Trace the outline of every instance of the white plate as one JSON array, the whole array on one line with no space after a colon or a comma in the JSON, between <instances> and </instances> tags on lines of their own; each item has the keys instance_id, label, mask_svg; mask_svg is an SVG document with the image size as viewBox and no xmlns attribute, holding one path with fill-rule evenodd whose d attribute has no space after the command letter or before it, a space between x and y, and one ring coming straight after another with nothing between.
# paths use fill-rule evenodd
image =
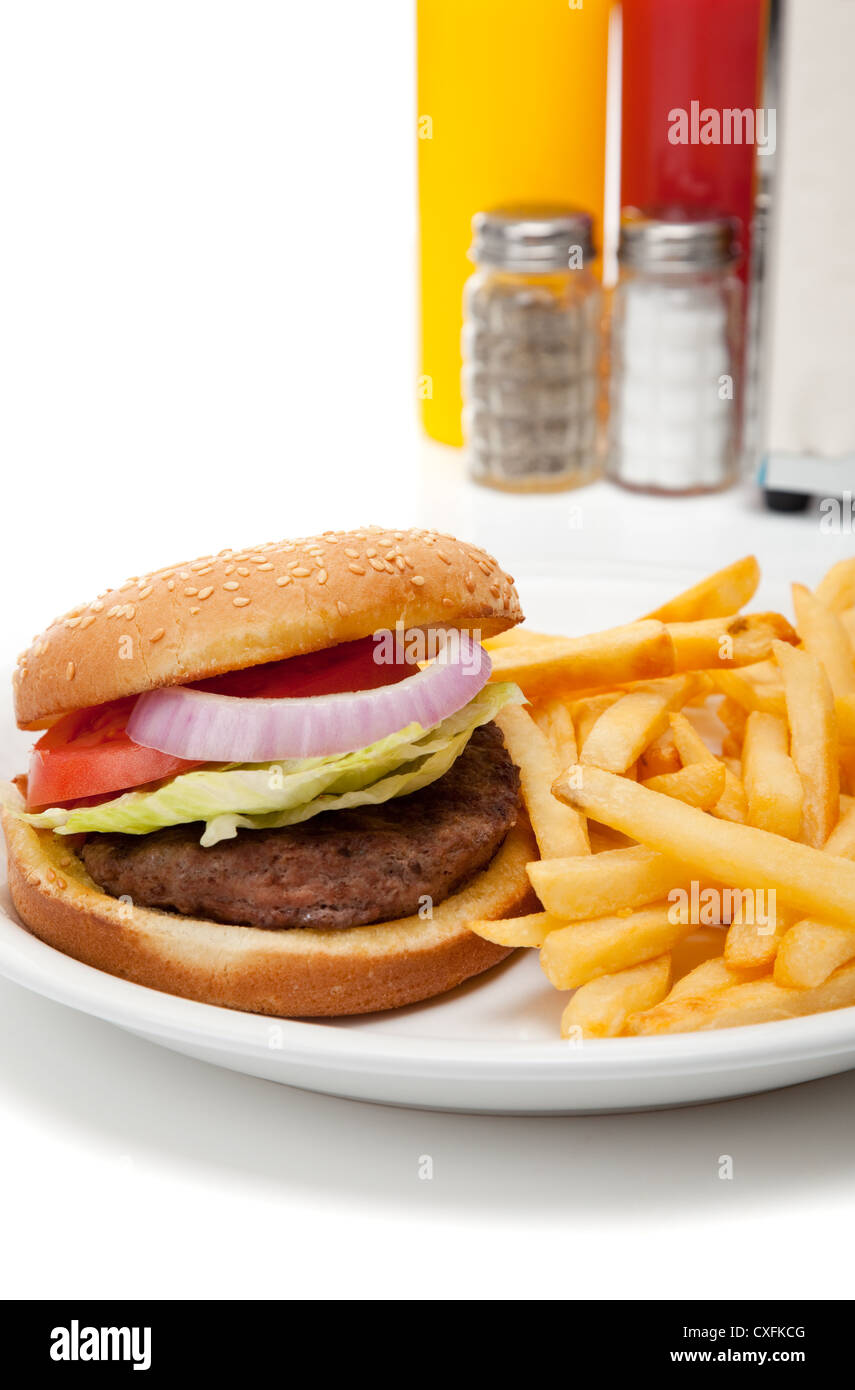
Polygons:
<instances>
[{"instance_id":1,"label":"white plate","mask_svg":"<svg viewBox=\"0 0 855 1390\"><path fill-rule=\"evenodd\" d=\"M494 1113L580 1113L681 1105L747 1094L815 1079L855 1067L855 1009L733 1030L658 1038L603 1040L576 1045L558 1040L558 1021L565 998L546 984L534 952L524 953L440 999L385 1014L323 1022L279 1021L186 1001L106 975L60 954L30 935L16 922L4 883L0 889L0 972L22 986L180 1052L245 1073L333 1095L399 1105ZM580 631L624 620L650 607L693 578L683 573L598 566L596 573L519 580L532 626Z\"/></svg>"}]
</instances>

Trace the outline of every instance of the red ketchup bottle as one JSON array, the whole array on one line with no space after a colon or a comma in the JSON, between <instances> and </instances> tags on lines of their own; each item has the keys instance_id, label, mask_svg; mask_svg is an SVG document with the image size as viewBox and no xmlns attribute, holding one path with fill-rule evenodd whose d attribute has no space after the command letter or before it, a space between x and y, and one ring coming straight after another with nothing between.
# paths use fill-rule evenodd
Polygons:
<instances>
[{"instance_id":1,"label":"red ketchup bottle","mask_svg":"<svg viewBox=\"0 0 855 1390\"><path fill-rule=\"evenodd\" d=\"M764 134L762 124L754 128L762 97L762 62L767 20L767 0L623 0L623 63L621 201L623 206L678 205L688 209L704 209L737 217L741 222L742 277L748 267L756 137Z\"/></svg>"}]
</instances>

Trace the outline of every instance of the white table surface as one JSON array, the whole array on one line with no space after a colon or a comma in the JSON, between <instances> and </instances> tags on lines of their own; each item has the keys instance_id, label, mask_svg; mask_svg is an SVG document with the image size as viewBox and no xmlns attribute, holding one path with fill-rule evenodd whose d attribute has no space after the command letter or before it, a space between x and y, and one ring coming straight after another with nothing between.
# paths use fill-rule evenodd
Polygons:
<instances>
[{"instance_id":1,"label":"white table surface","mask_svg":"<svg viewBox=\"0 0 855 1390\"><path fill-rule=\"evenodd\" d=\"M295 8L261 0L251 7L151 0L144 12L104 0L48 1L5 14L0 35L0 123L17 134L0 152L7 208L0 271L0 456L3 468L2 665L54 614L127 574L221 546L367 521L433 524L490 545L516 574L577 568L595 587L601 561L625 568L631 599L634 566L656 564L695 574L752 549L771 580L761 597L780 602L785 578L815 579L853 540L821 533L817 517L767 517L747 494L669 504L630 497L603 485L566 497L509 499L464 484L457 454L421 444L414 424L412 102L409 7L392 0ZM855 1074L733 1103L635 1116L571 1119L474 1118L373 1107L304 1094L195 1063L0 982L0 1190L4 1195L0 1296L337 1297L851 1296L851 1248L855 1231ZM434 1179L419 1180L420 1156L433 1157ZM733 1180L718 1178L721 1155L733 1157ZM567 614L567 630L584 630L585 612ZM31 740L19 734L11 755L18 763Z\"/></svg>"}]
</instances>

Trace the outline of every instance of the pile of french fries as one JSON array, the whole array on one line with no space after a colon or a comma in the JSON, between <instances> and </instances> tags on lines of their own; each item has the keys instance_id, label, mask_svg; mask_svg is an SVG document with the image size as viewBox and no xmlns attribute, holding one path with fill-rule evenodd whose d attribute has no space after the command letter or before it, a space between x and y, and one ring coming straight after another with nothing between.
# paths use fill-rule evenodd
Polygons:
<instances>
[{"instance_id":1,"label":"pile of french fries","mask_svg":"<svg viewBox=\"0 0 855 1390\"><path fill-rule=\"evenodd\" d=\"M490 640L494 679L517 681L529 703L505 708L498 717L509 751L520 769L522 793L541 856L527 871L544 911L520 918L473 924L473 931L502 945L538 948L545 975L558 990L573 991L562 1016L562 1036L577 1039L683 1032L757 1023L855 1005L855 557L835 564L815 590L793 585L795 628L778 613L743 613L761 578L755 557L746 557L704 580L637 623L572 639L518 629Z\"/></svg>"}]
</instances>

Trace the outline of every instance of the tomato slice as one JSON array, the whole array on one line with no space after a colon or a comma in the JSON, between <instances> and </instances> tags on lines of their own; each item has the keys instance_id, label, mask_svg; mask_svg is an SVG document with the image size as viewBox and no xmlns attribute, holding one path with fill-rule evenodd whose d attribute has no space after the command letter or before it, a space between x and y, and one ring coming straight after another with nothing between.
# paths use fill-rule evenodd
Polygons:
<instances>
[{"instance_id":1,"label":"tomato slice","mask_svg":"<svg viewBox=\"0 0 855 1390\"><path fill-rule=\"evenodd\" d=\"M158 781L199 765L137 744L128 737L125 727L136 697L131 697L72 713L50 728L36 744L29 762L27 799L29 808L66 805L71 802L92 801L150 782Z\"/></svg>"},{"instance_id":2,"label":"tomato slice","mask_svg":"<svg viewBox=\"0 0 855 1390\"><path fill-rule=\"evenodd\" d=\"M417 671L417 665L404 659L397 661L379 661L375 659L379 651L373 635L320 651L225 674L193 683L193 688L215 693L248 698L296 698L374 689L403 680Z\"/></svg>"}]
</instances>

